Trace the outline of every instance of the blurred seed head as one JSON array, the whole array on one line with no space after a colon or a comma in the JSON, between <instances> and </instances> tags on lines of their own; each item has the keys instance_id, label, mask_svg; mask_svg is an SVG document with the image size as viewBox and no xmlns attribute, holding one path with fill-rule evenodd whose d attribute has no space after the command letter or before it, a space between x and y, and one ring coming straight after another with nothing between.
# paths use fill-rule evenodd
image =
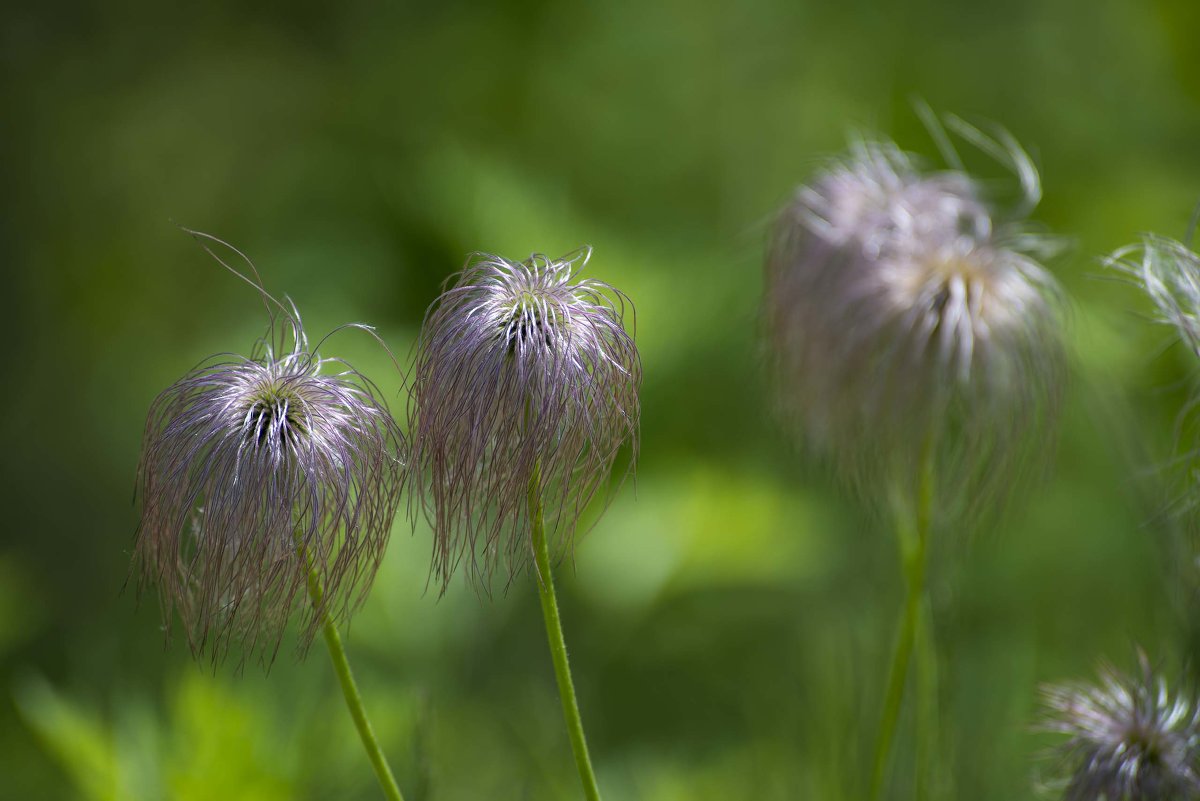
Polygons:
<instances>
[{"instance_id":1,"label":"blurred seed head","mask_svg":"<svg viewBox=\"0 0 1200 801\"><path fill-rule=\"evenodd\" d=\"M1200 257L1183 242L1147 233L1140 242L1117 250L1106 259L1107 265L1141 288L1156 306L1156 321L1172 327L1182 343L1194 354L1200 357ZM1200 432L1199 402L1194 390L1190 399L1179 412L1175 424L1176 456L1163 466L1161 473L1164 485L1170 487L1167 505L1161 510L1159 531L1172 557L1170 563L1184 598L1196 599L1200 583L1200 561L1196 559L1200 522L1200 499L1195 490L1200 475L1200 449L1195 445Z\"/></svg>"},{"instance_id":2,"label":"blurred seed head","mask_svg":"<svg viewBox=\"0 0 1200 801\"><path fill-rule=\"evenodd\" d=\"M1156 674L1144 653L1139 652L1139 674L1126 676L1109 666L1101 667L1099 685L1071 684L1045 687L1043 694L1048 717L1045 728L1070 738L1058 751L1065 773L1061 781L1065 801L1187 801L1200 798L1200 712L1191 697L1171 693L1164 679Z\"/></svg>"},{"instance_id":3,"label":"blurred seed head","mask_svg":"<svg viewBox=\"0 0 1200 801\"><path fill-rule=\"evenodd\" d=\"M386 546L403 485L402 436L374 384L342 360L320 357L309 345L298 312L287 298L282 305L259 287L271 317L270 330L246 358L225 353L199 366L161 393L151 406L144 435L139 477L142 513L133 560L143 582L158 588L167 627L177 611L193 652L219 661L233 644L240 644L246 654L259 653L267 665L275 657L286 623L294 616L301 620L300 651L306 650L327 611L340 622L365 598ZM309 563L325 591L315 608L308 594Z\"/></svg>"},{"instance_id":4,"label":"blurred seed head","mask_svg":"<svg viewBox=\"0 0 1200 801\"><path fill-rule=\"evenodd\" d=\"M1143 289L1156 306L1162 322L1174 327L1182 341L1200 357L1200 257L1181 242L1164 237L1150 234L1144 236L1141 243L1120 249L1107 258L1107 264L1130 278Z\"/></svg>"},{"instance_id":5,"label":"blurred seed head","mask_svg":"<svg viewBox=\"0 0 1200 801\"><path fill-rule=\"evenodd\" d=\"M912 158L889 143L861 141L800 189L778 218L766 266L764 312L779 411L807 445L831 460L850 483L875 494L881 484L907 492L920 474L924 454L932 453L941 510L954 504L979 511L1001 500L1044 451L1059 404L1064 372L1059 289L1040 262L1057 244L1013 224L998 226L978 184L962 171L922 172ZM1037 172L1014 143L983 138L1023 181L1029 208L1037 203Z\"/></svg>"},{"instance_id":6,"label":"blurred seed head","mask_svg":"<svg viewBox=\"0 0 1200 801\"><path fill-rule=\"evenodd\" d=\"M428 311L420 334L414 379L413 460L420 485L417 501L436 532L433 572L444 589L461 560L477 586L485 586L502 565L510 581L532 558L528 501L532 479L540 486L547 536L557 558L569 549L585 506L608 481L621 446L630 444L629 467L636 459L639 416L640 358L631 333L625 330L625 310L634 311L626 295L605 283L577 277L592 253L588 247L556 260L537 253L520 263L490 254L475 254Z\"/></svg>"}]
</instances>

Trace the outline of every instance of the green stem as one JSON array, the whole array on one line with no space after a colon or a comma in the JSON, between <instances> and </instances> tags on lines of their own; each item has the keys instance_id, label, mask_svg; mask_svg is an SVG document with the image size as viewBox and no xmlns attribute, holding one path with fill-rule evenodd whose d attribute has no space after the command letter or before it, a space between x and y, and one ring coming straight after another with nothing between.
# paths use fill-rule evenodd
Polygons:
<instances>
[{"instance_id":1,"label":"green stem","mask_svg":"<svg viewBox=\"0 0 1200 801\"><path fill-rule=\"evenodd\" d=\"M915 798L930 801L942 797L942 790L937 773L937 756L939 752L940 727L938 695L938 671L935 633L933 627L932 607L926 592L919 616L915 650L918 695L917 718L917 765Z\"/></svg>"},{"instance_id":2,"label":"green stem","mask_svg":"<svg viewBox=\"0 0 1200 801\"><path fill-rule=\"evenodd\" d=\"M347 706L385 796L390 801L403 801L403 797L385 757L380 747L364 708L359 690L352 673L345 649L333 618L322 605L324 591L318 574L307 552L301 544L300 549L304 555L308 569L307 581L309 594L313 607L321 617L321 625L325 641Z\"/></svg>"},{"instance_id":3,"label":"green stem","mask_svg":"<svg viewBox=\"0 0 1200 801\"><path fill-rule=\"evenodd\" d=\"M569 664L553 582L547 540L545 532L540 487L540 468L535 467L528 489L528 505L541 605L563 711L576 764L585 797L589 801L600 801L600 796L586 741Z\"/></svg>"},{"instance_id":4,"label":"green stem","mask_svg":"<svg viewBox=\"0 0 1200 801\"><path fill-rule=\"evenodd\" d=\"M925 573L933 498L932 461L931 448L927 448L923 456L917 492L915 521L901 523L898 528L904 555L907 593L887 682L881 719L874 755L870 794L870 798L876 801L881 798L888 760L903 699L909 663L920 620L925 584Z\"/></svg>"}]
</instances>

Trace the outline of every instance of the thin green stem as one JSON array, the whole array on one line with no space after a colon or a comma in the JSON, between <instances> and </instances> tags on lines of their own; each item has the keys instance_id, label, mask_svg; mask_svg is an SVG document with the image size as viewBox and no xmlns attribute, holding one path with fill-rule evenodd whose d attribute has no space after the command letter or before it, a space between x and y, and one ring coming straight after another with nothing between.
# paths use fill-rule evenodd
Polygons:
<instances>
[{"instance_id":1,"label":"thin green stem","mask_svg":"<svg viewBox=\"0 0 1200 801\"><path fill-rule=\"evenodd\" d=\"M935 633L933 626L932 606L926 592L919 615L915 651L915 659L917 679L917 749L916 798L926 801L934 801L942 796L942 788L937 775L937 757L939 753L940 719L938 696L938 670Z\"/></svg>"},{"instance_id":2,"label":"thin green stem","mask_svg":"<svg viewBox=\"0 0 1200 801\"><path fill-rule=\"evenodd\" d=\"M542 611L564 715L575 760L585 798L589 801L600 801L600 796L586 741L569 664L554 587L543 515L540 484L540 468L535 467L528 489L528 505Z\"/></svg>"},{"instance_id":3,"label":"thin green stem","mask_svg":"<svg viewBox=\"0 0 1200 801\"><path fill-rule=\"evenodd\" d=\"M917 490L915 517L910 521L902 520L898 527L904 557L907 593L886 686L881 720L874 753L870 797L874 801L880 799L892 744L905 690L908 667L919 625L925 585L925 577L933 498L932 448L928 447L923 456Z\"/></svg>"},{"instance_id":4,"label":"thin green stem","mask_svg":"<svg viewBox=\"0 0 1200 801\"><path fill-rule=\"evenodd\" d=\"M321 616L321 625L325 642L347 705L361 740L386 798L390 801L403 801L403 797L385 757L380 747L364 708L359 690L352 673L345 649L333 618L322 605L324 591L318 574L307 551L301 544L300 549L307 563L308 570L307 581L309 595L314 608Z\"/></svg>"}]
</instances>

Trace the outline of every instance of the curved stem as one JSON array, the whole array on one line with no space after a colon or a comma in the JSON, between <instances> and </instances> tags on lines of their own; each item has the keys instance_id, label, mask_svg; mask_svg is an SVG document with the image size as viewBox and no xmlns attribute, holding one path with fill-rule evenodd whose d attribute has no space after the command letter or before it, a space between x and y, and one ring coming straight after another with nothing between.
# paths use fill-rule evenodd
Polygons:
<instances>
[{"instance_id":1,"label":"curved stem","mask_svg":"<svg viewBox=\"0 0 1200 801\"><path fill-rule=\"evenodd\" d=\"M545 532L540 487L540 468L535 467L528 489L528 505L534 554L538 575L538 586L545 625L563 711L574 756L585 798L589 801L600 801L600 796L589 754L570 669L553 582L547 540Z\"/></svg>"},{"instance_id":2,"label":"curved stem","mask_svg":"<svg viewBox=\"0 0 1200 801\"><path fill-rule=\"evenodd\" d=\"M904 694L908 667L919 625L925 585L925 574L933 497L933 477L931 448L927 448L922 460L917 490L915 520L897 525L904 554L907 594L888 676L880 725L874 753L870 798L877 801L881 796L889 755Z\"/></svg>"},{"instance_id":3,"label":"curved stem","mask_svg":"<svg viewBox=\"0 0 1200 801\"><path fill-rule=\"evenodd\" d=\"M318 575L306 550L301 545L300 550L304 555L308 569L307 581L309 594L313 607L322 616L321 625L325 642L347 705L361 740L386 798L390 801L403 801L403 797L375 735L364 708L359 690L352 673L345 649L332 616L322 606L324 591Z\"/></svg>"}]
</instances>

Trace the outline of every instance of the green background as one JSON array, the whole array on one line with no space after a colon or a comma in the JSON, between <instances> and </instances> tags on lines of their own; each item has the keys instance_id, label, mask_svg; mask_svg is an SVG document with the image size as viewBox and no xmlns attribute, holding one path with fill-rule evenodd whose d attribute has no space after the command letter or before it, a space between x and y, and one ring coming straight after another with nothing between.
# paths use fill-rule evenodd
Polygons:
<instances>
[{"instance_id":1,"label":"green background","mask_svg":"<svg viewBox=\"0 0 1200 801\"><path fill-rule=\"evenodd\" d=\"M0 14L0 258L5 266L4 519L0 551L0 797L18 799L371 799L379 796L321 649L299 662L287 641L272 670L197 667L179 639L164 647L155 597L125 587L137 511L131 499L145 414L155 394L212 352L247 350L266 324L254 294L215 265L175 223L214 233L248 252L271 290L294 298L314 336L346 321L371 322L405 362L424 310L469 251L564 253L586 242L596 249L588 271L632 296L644 366L642 456L637 475L559 573L566 634L601 785L608 800L849 799L862 792L902 587L894 536L782 437L769 415L757 321L766 224L794 187L857 132L877 132L934 159L912 101L1008 127L1042 167L1045 197L1035 220L1075 244L1052 268L1068 290L1072 379L1054 472L1003 524L937 564L934 578L943 730L935 765L944 798L1030 799L1055 763L1038 756L1055 741L1036 731L1039 683L1091 676L1102 657L1129 666L1137 642L1173 675L1193 663L1194 561L1182 525L1162 512L1183 491L1164 465L1196 443L1175 428L1196 366L1133 288L1108 279L1096 258L1150 230L1181 237L1200 191L1200 8L1192 0L1012 2L615 2L167 4L62 2L8 5ZM431 535L399 518L377 583L346 637L369 709L409 801L579 797L532 583L483 600L458 580L442 600L426 588ZM370 374L402 413L401 378L367 337L341 333L327 348ZM902 717L891 798L911 799L913 750L910 710ZM977 158L986 180L1004 173Z\"/></svg>"}]
</instances>

